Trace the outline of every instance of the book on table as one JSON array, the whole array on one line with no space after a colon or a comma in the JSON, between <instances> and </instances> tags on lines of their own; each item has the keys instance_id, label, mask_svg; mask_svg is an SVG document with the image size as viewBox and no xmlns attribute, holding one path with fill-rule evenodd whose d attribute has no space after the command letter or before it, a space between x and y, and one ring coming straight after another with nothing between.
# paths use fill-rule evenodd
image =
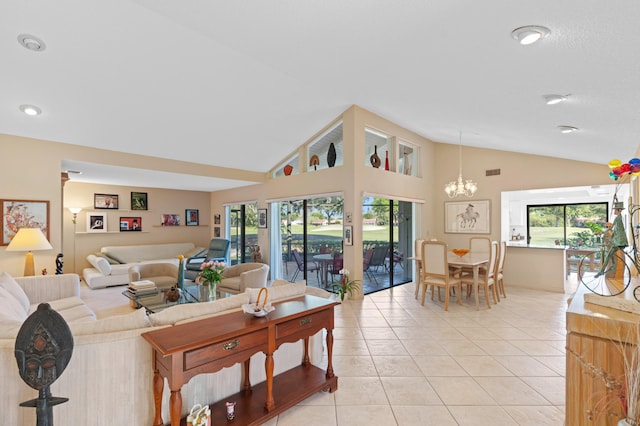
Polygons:
<instances>
[{"instance_id":1,"label":"book on table","mask_svg":"<svg viewBox=\"0 0 640 426\"><path fill-rule=\"evenodd\" d=\"M130 283L128 289L131 293L136 295L147 294L157 293L158 290L154 282L147 280L143 280L141 281L134 281Z\"/></svg>"}]
</instances>

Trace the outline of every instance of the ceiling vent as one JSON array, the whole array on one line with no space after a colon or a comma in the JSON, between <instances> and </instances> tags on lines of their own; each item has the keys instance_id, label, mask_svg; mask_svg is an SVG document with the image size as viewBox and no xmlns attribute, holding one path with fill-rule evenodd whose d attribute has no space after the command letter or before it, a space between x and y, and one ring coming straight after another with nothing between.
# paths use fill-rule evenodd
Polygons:
<instances>
[{"instance_id":1,"label":"ceiling vent","mask_svg":"<svg viewBox=\"0 0 640 426\"><path fill-rule=\"evenodd\" d=\"M499 169L492 169L484 171L486 174L484 175L489 176L496 176L501 174L501 170Z\"/></svg>"}]
</instances>

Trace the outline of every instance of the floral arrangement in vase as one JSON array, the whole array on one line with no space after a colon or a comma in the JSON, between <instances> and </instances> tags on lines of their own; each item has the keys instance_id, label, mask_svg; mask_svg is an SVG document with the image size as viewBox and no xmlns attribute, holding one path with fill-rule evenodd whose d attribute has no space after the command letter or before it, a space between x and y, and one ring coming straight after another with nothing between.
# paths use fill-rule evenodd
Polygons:
<instances>
[{"instance_id":1,"label":"floral arrangement in vase","mask_svg":"<svg viewBox=\"0 0 640 426\"><path fill-rule=\"evenodd\" d=\"M342 275L340 283L333 286L334 289L338 294L342 302L343 301L346 293L347 293L352 297L355 290L359 289L359 285L357 280L349 280L349 271L346 269L342 269L338 272Z\"/></svg>"},{"instance_id":2,"label":"floral arrangement in vase","mask_svg":"<svg viewBox=\"0 0 640 426\"><path fill-rule=\"evenodd\" d=\"M200 271L199 277L200 281L204 284L215 284L222 281L223 272L226 266L224 262L213 260L214 261L203 262L200 267L201 273Z\"/></svg>"}]
</instances>

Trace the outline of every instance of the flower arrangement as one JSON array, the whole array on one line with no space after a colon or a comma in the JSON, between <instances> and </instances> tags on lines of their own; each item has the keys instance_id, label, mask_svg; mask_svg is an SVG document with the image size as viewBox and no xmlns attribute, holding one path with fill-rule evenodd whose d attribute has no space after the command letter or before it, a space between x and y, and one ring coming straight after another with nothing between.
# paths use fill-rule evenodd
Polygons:
<instances>
[{"instance_id":1,"label":"flower arrangement","mask_svg":"<svg viewBox=\"0 0 640 426\"><path fill-rule=\"evenodd\" d=\"M223 273L226 266L224 262L213 260L214 261L203 262L200 267L201 271L199 276L201 281L207 282L212 284L220 282L222 279Z\"/></svg>"},{"instance_id":2,"label":"flower arrangement","mask_svg":"<svg viewBox=\"0 0 640 426\"><path fill-rule=\"evenodd\" d=\"M353 297L353 292L359 288L358 280L349 280L349 272L347 269L343 269L338 272L342 275L340 284L335 284L333 287L340 297L341 301L343 301L346 293Z\"/></svg>"}]
</instances>

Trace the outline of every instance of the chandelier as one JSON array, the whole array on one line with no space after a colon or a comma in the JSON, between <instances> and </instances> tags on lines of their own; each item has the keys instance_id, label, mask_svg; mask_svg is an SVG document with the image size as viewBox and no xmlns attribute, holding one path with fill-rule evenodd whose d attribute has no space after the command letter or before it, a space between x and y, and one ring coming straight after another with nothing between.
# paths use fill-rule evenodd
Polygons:
<instances>
[{"instance_id":1,"label":"chandelier","mask_svg":"<svg viewBox=\"0 0 640 426\"><path fill-rule=\"evenodd\" d=\"M449 198L454 198L460 196L472 197L477 190L477 184L471 180L463 180L462 175L462 134L460 131L459 159L459 175L457 181L452 181L447 184L444 189L447 194Z\"/></svg>"}]
</instances>

